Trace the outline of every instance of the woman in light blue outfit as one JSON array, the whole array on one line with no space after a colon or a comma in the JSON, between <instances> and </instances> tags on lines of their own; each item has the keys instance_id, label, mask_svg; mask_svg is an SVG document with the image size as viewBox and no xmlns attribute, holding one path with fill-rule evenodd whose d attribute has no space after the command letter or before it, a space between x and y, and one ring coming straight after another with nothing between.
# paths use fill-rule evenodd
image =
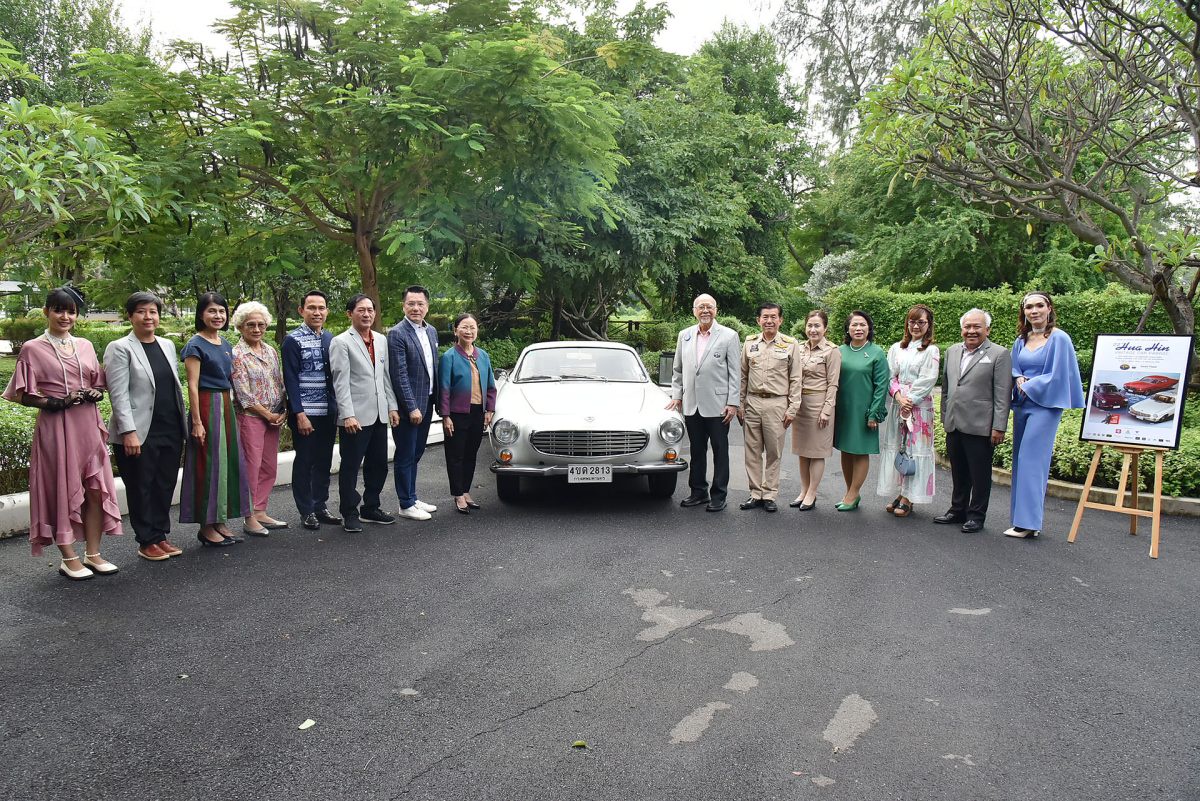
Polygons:
<instances>
[{"instance_id":1,"label":"woman in light blue outfit","mask_svg":"<svg viewBox=\"0 0 1200 801\"><path fill-rule=\"evenodd\" d=\"M1012 351L1014 436L1013 455L1013 483L1011 499L1011 527L1004 533L1009 536L1023 538L1039 536L1042 527L1045 497L1056 434L1064 408L1083 408L1084 400L1077 356L1069 335L1057 328L1052 300L1048 294L1035 292L1024 296L1019 314L1018 336Z\"/></svg>"}]
</instances>

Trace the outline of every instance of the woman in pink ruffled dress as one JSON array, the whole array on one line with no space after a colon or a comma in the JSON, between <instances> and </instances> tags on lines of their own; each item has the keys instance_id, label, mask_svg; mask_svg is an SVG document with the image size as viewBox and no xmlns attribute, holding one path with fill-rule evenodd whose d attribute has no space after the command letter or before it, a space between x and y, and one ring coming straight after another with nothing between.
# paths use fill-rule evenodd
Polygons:
<instances>
[{"instance_id":1,"label":"woman in pink ruffled dress","mask_svg":"<svg viewBox=\"0 0 1200 801\"><path fill-rule=\"evenodd\" d=\"M3 395L5 399L39 409L30 458L30 539L34 556L39 556L47 544L57 545L63 557L57 570L72 581L116 573L118 568L100 554L102 534L121 535L121 520L106 442L107 432L96 405L102 399L105 380L91 342L70 335L84 301L79 292L70 286L50 291L44 310L47 320L47 332L21 346L15 371ZM77 553L76 544L82 538L86 546L82 557Z\"/></svg>"}]
</instances>

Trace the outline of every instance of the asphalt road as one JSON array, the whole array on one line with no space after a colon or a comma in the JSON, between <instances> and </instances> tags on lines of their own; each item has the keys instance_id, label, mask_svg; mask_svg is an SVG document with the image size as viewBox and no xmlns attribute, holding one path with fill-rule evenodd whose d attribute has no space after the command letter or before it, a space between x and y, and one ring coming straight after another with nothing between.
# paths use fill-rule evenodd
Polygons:
<instances>
[{"instance_id":1,"label":"asphalt road","mask_svg":"<svg viewBox=\"0 0 1200 801\"><path fill-rule=\"evenodd\" d=\"M1165 520L1161 559L1147 559L1148 535L1129 537L1124 518L1089 511L1078 543L1065 543L1073 505L1050 499L1046 534L1036 542L1004 538L1008 491L997 487L987 530L974 536L928 522L944 508L950 480L939 472L939 502L904 521L885 515L872 478L858 513L834 512L842 481L833 458L816 511L706 513L670 502L650 499L638 481L597 488L544 484L515 507L499 504L487 469L479 472L481 512L462 517L450 509L440 447L429 451L420 478L421 497L444 505L431 522L367 528L365 533L287 531L225 550L199 549L189 526L173 538L187 553L164 564L137 560L131 535L106 545L121 573L73 585L53 573L54 558L30 559L25 541L0 542L0 661L6 673L0 722L0 798L72 800L495 799L661 799L665 801L1079 799L1200 799L1197 681L1200 526L1182 517ZM273 496L273 510L299 526L286 487ZM732 502L743 500L745 481L736 449ZM796 494L791 456L782 501Z\"/></svg>"}]
</instances>

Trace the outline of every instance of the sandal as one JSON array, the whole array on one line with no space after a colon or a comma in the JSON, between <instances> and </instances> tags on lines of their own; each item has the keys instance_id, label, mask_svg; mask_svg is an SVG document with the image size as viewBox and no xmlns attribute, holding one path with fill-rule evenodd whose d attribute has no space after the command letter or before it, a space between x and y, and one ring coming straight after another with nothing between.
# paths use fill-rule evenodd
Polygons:
<instances>
[{"instance_id":1,"label":"sandal","mask_svg":"<svg viewBox=\"0 0 1200 801\"><path fill-rule=\"evenodd\" d=\"M894 516L901 517L906 517L910 515L912 511L912 505L906 501L901 501L896 504L894 511L892 512Z\"/></svg>"},{"instance_id":2,"label":"sandal","mask_svg":"<svg viewBox=\"0 0 1200 801\"><path fill-rule=\"evenodd\" d=\"M897 496L885 506L885 511L888 513L893 513L896 507L900 504L901 500L901 496Z\"/></svg>"}]
</instances>

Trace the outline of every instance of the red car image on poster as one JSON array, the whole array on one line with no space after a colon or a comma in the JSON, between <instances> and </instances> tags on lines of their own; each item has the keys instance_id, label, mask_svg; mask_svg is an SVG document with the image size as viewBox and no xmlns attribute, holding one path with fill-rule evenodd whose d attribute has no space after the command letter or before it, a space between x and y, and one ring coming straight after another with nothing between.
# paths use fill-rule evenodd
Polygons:
<instances>
[{"instance_id":1,"label":"red car image on poster","mask_svg":"<svg viewBox=\"0 0 1200 801\"><path fill-rule=\"evenodd\" d=\"M1179 380L1160 375L1148 375L1136 381L1130 382L1124 384L1124 389L1139 395L1149 395L1175 387Z\"/></svg>"}]
</instances>

